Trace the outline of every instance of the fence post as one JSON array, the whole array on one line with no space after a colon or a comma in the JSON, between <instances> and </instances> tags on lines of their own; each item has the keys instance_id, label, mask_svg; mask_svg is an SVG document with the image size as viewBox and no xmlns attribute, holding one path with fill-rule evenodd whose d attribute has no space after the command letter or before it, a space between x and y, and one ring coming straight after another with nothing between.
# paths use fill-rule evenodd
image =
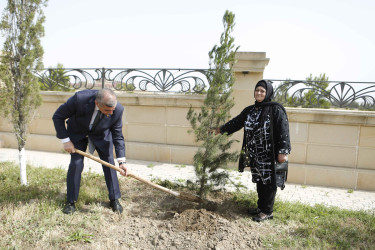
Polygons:
<instances>
[{"instance_id":1,"label":"fence post","mask_svg":"<svg viewBox=\"0 0 375 250\"><path fill-rule=\"evenodd\" d=\"M102 79L102 89L104 89L105 85L105 69L103 66L102 71L102 77L101 75Z\"/></svg>"},{"instance_id":2,"label":"fence post","mask_svg":"<svg viewBox=\"0 0 375 250\"><path fill-rule=\"evenodd\" d=\"M233 87L233 95L235 99L235 105L231 112L232 115L236 115L246 107L254 103L255 99L254 98L253 91L256 84L259 80L263 79L263 73L269 61L269 58L266 58L266 52L237 52L236 57L237 61L233 68L235 75L235 83Z\"/></svg>"}]
</instances>

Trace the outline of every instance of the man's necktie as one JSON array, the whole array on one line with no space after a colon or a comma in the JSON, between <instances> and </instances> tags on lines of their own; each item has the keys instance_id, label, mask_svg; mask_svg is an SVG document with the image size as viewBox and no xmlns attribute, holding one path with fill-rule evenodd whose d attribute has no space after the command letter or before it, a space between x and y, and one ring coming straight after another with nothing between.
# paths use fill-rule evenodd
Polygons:
<instances>
[{"instance_id":1,"label":"man's necktie","mask_svg":"<svg viewBox=\"0 0 375 250\"><path fill-rule=\"evenodd\" d=\"M93 131L99 122L102 116L101 114L103 114L98 110L93 122L91 126L91 127L90 131ZM95 146L93 142L92 142L89 137L88 139L88 143L89 151L92 155L93 154L95 150Z\"/></svg>"},{"instance_id":2,"label":"man's necktie","mask_svg":"<svg viewBox=\"0 0 375 250\"><path fill-rule=\"evenodd\" d=\"M92 125L90 131L93 131L99 122L101 118L101 114L103 114L98 110Z\"/></svg>"}]
</instances>

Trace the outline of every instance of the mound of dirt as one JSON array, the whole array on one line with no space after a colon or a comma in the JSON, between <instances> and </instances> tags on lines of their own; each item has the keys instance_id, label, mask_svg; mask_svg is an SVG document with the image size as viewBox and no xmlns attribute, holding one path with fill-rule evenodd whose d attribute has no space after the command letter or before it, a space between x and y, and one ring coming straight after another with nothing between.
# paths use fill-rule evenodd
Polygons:
<instances>
[{"instance_id":1,"label":"mound of dirt","mask_svg":"<svg viewBox=\"0 0 375 250\"><path fill-rule=\"evenodd\" d=\"M230 198L228 194L219 194L211 199L213 206L204 207L200 204L182 200L145 186L140 189L138 183L127 181L123 192L128 194L121 202L124 207L124 212L120 215L115 214L108 208L101 210L100 214L107 214L102 218L101 226L96 228L96 235L101 235L93 240L94 244L83 244L75 245L72 249L198 249L226 249L255 249L264 247L259 237L263 229L261 224L255 222L247 215L245 208L239 208Z\"/></svg>"},{"instance_id":2,"label":"mound of dirt","mask_svg":"<svg viewBox=\"0 0 375 250\"><path fill-rule=\"evenodd\" d=\"M192 209L188 209L180 214L176 214L176 216L172 219L171 224L177 229L181 231L195 231L202 230L210 234L218 230L218 217L214 214L209 212L204 209L196 210Z\"/></svg>"},{"instance_id":3,"label":"mound of dirt","mask_svg":"<svg viewBox=\"0 0 375 250\"><path fill-rule=\"evenodd\" d=\"M182 248L203 249L250 249L259 248L261 244L259 237L259 233L254 230L251 230L251 225L247 224L247 220L230 220L213 211L208 211L205 209L188 209L180 213L176 213L169 221L166 221L159 226L159 229L164 232L169 231L170 233L163 234L163 241L158 241L158 248L171 249L168 247L178 246L178 249ZM170 245L169 243L165 244L165 242L171 242L174 244Z\"/></svg>"}]
</instances>

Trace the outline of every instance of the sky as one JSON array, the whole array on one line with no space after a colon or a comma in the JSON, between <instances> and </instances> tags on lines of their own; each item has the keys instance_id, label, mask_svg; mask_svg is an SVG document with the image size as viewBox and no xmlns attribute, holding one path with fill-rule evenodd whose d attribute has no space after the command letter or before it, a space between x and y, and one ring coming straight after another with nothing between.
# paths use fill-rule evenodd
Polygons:
<instances>
[{"instance_id":1,"label":"sky","mask_svg":"<svg viewBox=\"0 0 375 250\"><path fill-rule=\"evenodd\" d=\"M118 68L209 68L208 52L218 43L223 30L222 17L227 9L235 14L235 26L232 35L240 51L253 52L265 52L270 61L264 72L264 79L289 79L302 80L311 74L315 76L324 73L333 81L375 82L375 34L374 30L375 18L375 0L244 0L191 0L187 1L171 0L89 0L50 0L44 11L46 16L45 35L41 40L45 52L43 61L45 67L54 67L60 62L67 68L89 68L93 67ZM0 9L4 10L7 0L0 0ZM1 47L4 39L0 37Z\"/></svg>"}]
</instances>

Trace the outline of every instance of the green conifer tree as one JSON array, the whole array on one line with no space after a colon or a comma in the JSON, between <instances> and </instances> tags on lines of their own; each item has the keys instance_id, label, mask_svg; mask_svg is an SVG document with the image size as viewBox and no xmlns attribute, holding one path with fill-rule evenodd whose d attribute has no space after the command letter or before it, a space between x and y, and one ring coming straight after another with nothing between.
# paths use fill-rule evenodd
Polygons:
<instances>
[{"instance_id":1,"label":"green conifer tree","mask_svg":"<svg viewBox=\"0 0 375 250\"><path fill-rule=\"evenodd\" d=\"M304 96L305 102L303 106L301 107L306 108L315 108L313 107L326 108L326 109L330 108L331 104L329 100L329 94L326 90L329 84L328 81L328 75L327 77L324 73L314 77L311 73L306 79L306 81L308 84L312 89L307 92Z\"/></svg>"},{"instance_id":2,"label":"green conifer tree","mask_svg":"<svg viewBox=\"0 0 375 250\"><path fill-rule=\"evenodd\" d=\"M232 68L235 61L235 55L238 48L234 44L234 39L231 35L234 25L235 15L229 11L226 11L223 18L224 31L221 36L220 45L215 45L209 53L210 65L207 76L210 85L205 98L204 104L201 108L200 112L194 111L191 107L188 113L187 117L195 134L195 138L201 145L194 157L194 165L199 189L197 193L200 197L205 197L210 190L215 186L225 184L229 177L227 172L222 169L230 162L238 160L238 153L228 151L235 140L230 140L226 134L216 136L210 131L214 128L218 127L230 119L230 109L234 106L234 101L231 95L234 82L234 78Z\"/></svg>"},{"instance_id":3,"label":"green conifer tree","mask_svg":"<svg viewBox=\"0 0 375 250\"><path fill-rule=\"evenodd\" d=\"M0 94L0 104L1 110L5 117L9 117L14 129L18 144L20 164L21 184L27 185L26 168L26 158L24 149L26 142L27 128L34 114L35 109L41 105L41 97L39 93L39 86L37 78L33 74L33 70L39 70L43 68L42 57L44 52L39 39L44 36L44 29L43 25L45 17L41 8L46 5L46 0L8 0L8 4L4 10L0 25L0 29L5 39L0 67L0 78L3 83Z\"/></svg>"},{"instance_id":4,"label":"green conifer tree","mask_svg":"<svg viewBox=\"0 0 375 250\"><path fill-rule=\"evenodd\" d=\"M64 68L63 64L59 63L58 63L56 68L50 68L48 71L49 74L47 76L45 75L39 77L39 80L40 90L63 91L74 91L75 89L70 85L69 76L66 75L66 71Z\"/></svg>"}]
</instances>

